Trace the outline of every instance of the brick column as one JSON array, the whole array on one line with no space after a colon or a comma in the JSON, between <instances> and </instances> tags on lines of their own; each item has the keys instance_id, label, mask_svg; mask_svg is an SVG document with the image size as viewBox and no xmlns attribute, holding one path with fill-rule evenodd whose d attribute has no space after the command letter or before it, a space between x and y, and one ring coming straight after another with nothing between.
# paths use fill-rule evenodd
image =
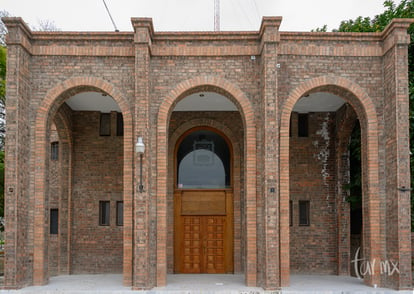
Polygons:
<instances>
[{"instance_id":1,"label":"brick column","mask_svg":"<svg viewBox=\"0 0 414 294\"><path fill-rule=\"evenodd\" d=\"M156 272L153 268L157 265L150 262L151 250L155 250L154 246L150 246L152 239L157 237L153 234L150 234L149 226L150 222L150 203L149 170L151 159L151 144L149 128L149 81L150 49L151 37L153 33L152 23L151 19L137 18L133 18L132 21L135 33L134 39L135 45L135 129L133 139L134 145L138 137L142 137L146 148L142 158L142 167L143 191L139 190L141 172L140 163L141 163L140 156L136 153L135 162L135 174L134 195L133 199L134 207L133 217L134 221L133 256L133 289L137 290L142 289L148 289L153 287L155 283L155 278L150 274Z\"/></svg>"},{"instance_id":2,"label":"brick column","mask_svg":"<svg viewBox=\"0 0 414 294\"><path fill-rule=\"evenodd\" d=\"M351 135L356 123L357 117L355 112L350 104L346 104L342 108L338 110L336 114L337 118L337 122L336 147L335 151L336 161L336 175L337 179L336 196L337 218L337 230L338 234L337 239L337 275L350 275L351 256L350 229L350 205L347 200L350 191L344 188L345 185L349 185L350 179L349 143Z\"/></svg>"},{"instance_id":3,"label":"brick column","mask_svg":"<svg viewBox=\"0 0 414 294\"><path fill-rule=\"evenodd\" d=\"M398 271L383 273L386 282L385 286L397 289L411 289L412 285L411 256L411 229L410 206L410 166L409 143L409 116L408 83L408 46L410 38L406 31L414 19L396 19L384 31L384 95L384 120L385 144L386 194L386 207L384 213L386 220L386 227L385 260L391 262L398 263Z\"/></svg>"},{"instance_id":4,"label":"brick column","mask_svg":"<svg viewBox=\"0 0 414 294\"><path fill-rule=\"evenodd\" d=\"M29 70L31 45L30 40L31 34L30 30L20 18L2 18L8 30L7 44L8 46L6 87L7 137L5 149L5 163L7 167L5 174L5 208L6 228L5 237L7 241L5 245L5 279L4 284L6 288L18 288L28 284L32 284L32 278L38 285L46 282L47 260L45 263L46 249L44 228L43 234L40 238L44 241L38 245L40 260L33 260L33 207L33 191L30 191L30 176L29 171L33 169L30 165L30 152L31 148L29 131L31 125L29 120L30 116L29 100L31 91L30 84L30 74ZM36 203L38 213L44 213L44 203ZM38 269L39 275L33 276L33 268Z\"/></svg>"},{"instance_id":5,"label":"brick column","mask_svg":"<svg viewBox=\"0 0 414 294\"><path fill-rule=\"evenodd\" d=\"M279 164L278 160L279 148L278 140L279 134L277 83L278 59L279 27L281 22L281 18L264 18L261 29L262 46L261 51L262 100L261 111L262 125L260 129L262 141L261 147L258 147L260 160L263 172L260 181L262 184L259 196L258 215L258 273L259 285L266 289L275 289L280 287L280 258L279 219L278 174ZM288 231L283 232L288 234Z\"/></svg>"}]
</instances>

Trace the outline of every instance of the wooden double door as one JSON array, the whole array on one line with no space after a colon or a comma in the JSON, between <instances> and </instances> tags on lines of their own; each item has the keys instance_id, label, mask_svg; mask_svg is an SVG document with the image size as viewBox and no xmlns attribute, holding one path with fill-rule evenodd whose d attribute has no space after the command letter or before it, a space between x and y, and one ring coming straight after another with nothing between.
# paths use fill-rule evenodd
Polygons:
<instances>
[{"instance_id":1,"label":"wooden double door","mask_svg":"<svg viewBox=\"0 0 414 294\"><path fill-rule=\"evenodd\" d=\"M226 190L176 190L174 195L175 219L174 245L175 273L233 273L233 195L230 189Z\"/></svg>"}]
</instances>

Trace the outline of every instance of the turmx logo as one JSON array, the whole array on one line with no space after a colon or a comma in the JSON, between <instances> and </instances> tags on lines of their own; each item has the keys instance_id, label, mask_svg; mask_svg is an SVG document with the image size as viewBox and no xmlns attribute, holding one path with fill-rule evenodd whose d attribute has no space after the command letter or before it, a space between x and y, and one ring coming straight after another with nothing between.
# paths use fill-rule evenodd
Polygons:
<instances>
[{"instance_id":1,"label":"turmx logo","mask_svg":"<svg viewBox=\"0 0 414 294\"><path fill-rule=\"evenodd\" d=\"M367 260L364 258L360 258L360 246L355 253L355 258L350 262L354 264L354 269L357 276L360 279L368 275L373 275L377 273L388 275L390 276L394 274L394 273L398 275L401 274L398 267L399 263L391 260L378 261L375 259L371 260Z\"/></svg>"}]
</instances>

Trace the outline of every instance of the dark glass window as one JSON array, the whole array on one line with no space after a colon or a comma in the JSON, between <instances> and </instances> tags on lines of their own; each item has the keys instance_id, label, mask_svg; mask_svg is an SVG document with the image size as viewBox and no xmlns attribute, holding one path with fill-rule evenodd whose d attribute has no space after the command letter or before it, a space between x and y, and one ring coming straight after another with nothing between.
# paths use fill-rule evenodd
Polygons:
<instances>
[{"instance_id":1,"label":"dark glass window","mask_svg":"<svg viewBox=\"0 0 414 294\"><path fill-rule=\"evenodd\" d=\"M123 136L124 134L124 132L123 117L122 113L117 113L117 136Z\"/></svg>"},{"instance_id":2,"label":"dark glass window","mask_svg":"<svg viewBox=\"0 0 414 294\"><path fill-rule=\"evenodd\" d=\"M110 201L99 201L99 225L104 226L108 226L110 223Z\"/></svg>"},{"instance_id":3,"label":"dark glass window","mask_svg":"<svg viewBox=\"0 0 414 294\"><path fill-rule=\"evenodd\" d=\"M123 226L123 201L117 201L116 204L116 222L117 226Z\"/></svg>"},{"instance_id":4,"label":"dark glass window","mask_svg":"<svg viewBox=\"0 0 414 294\"><path fill-rule=\"evenodd\" d=\"M181 143L177 152L177 187L180 189L206 189L225 188L230 187L230 176L231 164L230 151L226 141L217 133L207 130L198 130L188 135Z\"/></svg>"},{"instance_id":5,"label":"dark glass window","mask_svg":"<svg viewBox=\"0 0 414 294\"><path fill-rule=\"evenodd\" d=\"M306 113L301 113L299 114L298 115L298 136L301 137L308 137L308 114Z\"/></svg>"},{"instance_id":6,"label":"dark glass window","mask_svg":"<svg viewBox=\"0 0 414 294\"><path fill-rule=\"evenodd\" d=\"M299 201L299 225L303 226L307 226L310 225L310 201L306 200L302 201Z\"/></svg>"},{"instance_id":7,"label":"dark glass window","mask_svg":"<svg viewBox=\"0 0 414 294\"><path fill-rule=\"evenodd\" d=\"M50 209L50 234L58 234L58 209Z\"/></svg>"},{"instance_id":8,"label":"dark glass window","mask_svg":"<svg viewBox=\"0 0 414 294\"><path fill-rule=\"evenodd\" d=\"M110 136L111 134L111 114L109 113L101 113L100 118L100 136Z\"/></svg>"},{"instance_id":9,"label":"dark glass window","mask_svg":"<svg viewBox=\"0 0 414 294\"><path fill-rule=\"evenodd\" d=\"M51 160L55 160L54 161L58 160L59 156L59 142L52 142L51 145Z\"/></svg>"}]
</instances>

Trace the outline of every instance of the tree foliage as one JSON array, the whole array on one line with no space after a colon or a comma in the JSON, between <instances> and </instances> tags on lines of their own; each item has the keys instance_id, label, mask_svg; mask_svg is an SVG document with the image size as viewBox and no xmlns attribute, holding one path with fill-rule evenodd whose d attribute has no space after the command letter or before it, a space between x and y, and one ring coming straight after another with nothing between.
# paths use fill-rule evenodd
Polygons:
<instances>
[{"instance_id":1,"label":"tree foliage","mask_svg":"<svg viewBox=\"0 0 414 294\"><path fill-rule=\"evenodd\" d=\"M60 30L56 25L54 21L46 19L47 20L39 20L37 26L31 26L32 30L37 31L60 31Z\"/></svg>"},{"instance_id":2,"label":"tree foliage","mask_svg":"<svg viewBox=\"0 0 414 294\"><path fill-rule=\"evenodd\" d=\"M359 121L357 120L352 132L351 135L349 147L350 161L350 182L347 188L349 189L350 195L348 198L348 203L349 201L352 210L361 209L362 192L361 181L362 177L361 166L361 131Z\"/></svg>"},{"instance_id":3,"label":"tree foliage","mask_svg":"<svg viewBox=\"0 0 414 294\"><path fill-rule=\"evenodd\" d=\"M2 17L7 17L11 15L6 11L4 10L0 10L0 46L4 47L5 46L6 46L5 38L7 31L7 30L4 24L1 20Z\"/></svg>"}]
</instances>

